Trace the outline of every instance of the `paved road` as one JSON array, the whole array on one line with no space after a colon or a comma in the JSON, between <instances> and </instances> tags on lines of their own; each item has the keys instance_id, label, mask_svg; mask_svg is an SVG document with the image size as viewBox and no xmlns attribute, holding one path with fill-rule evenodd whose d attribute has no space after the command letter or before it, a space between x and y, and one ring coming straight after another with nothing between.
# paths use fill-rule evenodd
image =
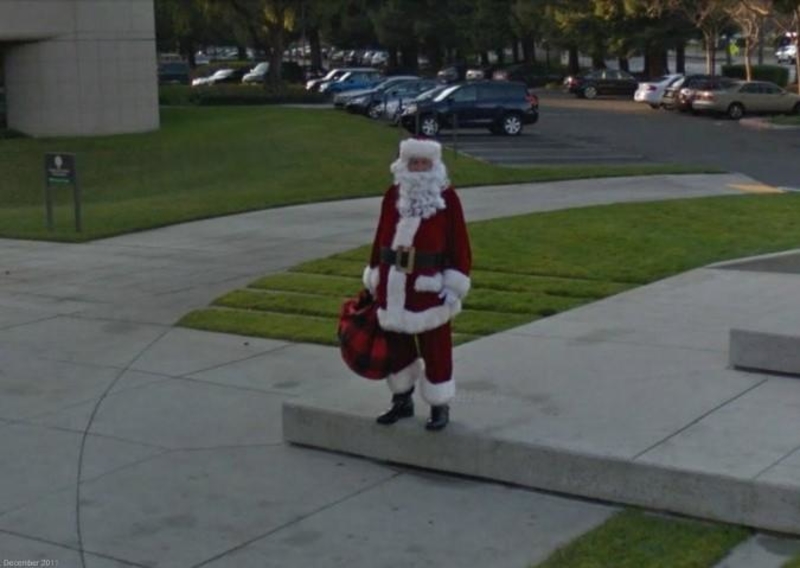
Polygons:
<instances>
[{"instance_id":1,"label":"paved road","mask_svg":"<svg viewBox=\"0 0 800 568\"><path fill-rule=\"evenodd\" d=\"M800 162L797 158L800 147L800 130L753 129L727 119L651 110L648 106L617 98L603 98L590 101L559 93L541 91L539 95L541 102L541 118L536 125L528 126L522 136L515 138L494 137L484 130L462 130L455 140L450 132L442 135L446 143L455 143L462 151L490 162L513 166L584 163L675 163L714 167L745 174L766 184L779 187L800 188Z\"/></svg>"}]
</instances>

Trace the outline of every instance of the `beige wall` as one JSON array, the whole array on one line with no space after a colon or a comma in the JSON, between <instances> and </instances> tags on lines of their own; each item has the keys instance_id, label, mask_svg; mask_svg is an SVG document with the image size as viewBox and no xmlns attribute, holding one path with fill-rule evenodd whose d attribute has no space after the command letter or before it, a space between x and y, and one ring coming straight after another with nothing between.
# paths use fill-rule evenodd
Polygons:
<instances>
[{"instance_id":1,"label":"beige wall","mask_svg":"<svg viewBox=\"0 0 800 568\"><path fill-rule=\"evenodd\" d=\"M34 136L95 135L155 130L159 125L157 78L153 0L0 0L0 41L9 42L4 50L8 126Z\"/></svg>"}]
</instances>

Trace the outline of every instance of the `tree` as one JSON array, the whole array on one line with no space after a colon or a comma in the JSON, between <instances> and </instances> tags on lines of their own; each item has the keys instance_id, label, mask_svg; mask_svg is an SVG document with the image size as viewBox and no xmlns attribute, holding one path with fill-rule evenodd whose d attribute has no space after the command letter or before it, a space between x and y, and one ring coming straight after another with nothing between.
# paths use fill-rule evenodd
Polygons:
<instances>
[{"instance_id":1,"label":"tree","mask_svg":"<svg viewBox=\"0 0 800 568\"><path fill-rule=\"evenodd\" d=\"M738 0L664 0L667 7L675 10L685 16L689 22L702 32L706 51L706 66L707 72L713 76L716 72L716 46L720 31L729 20L729 13L731 6ZM655 4L662 4L658 0Z\"/></svg>"},{"instance_id":2,"label":"tree","mask_svg":"<svg viewBox=\"0 0 800 568\"><path fill-rule=\"evenodd\" d=\"M302 4L302 0L203 0L208 11L231 19L241 30L245 30L253 46L260 46L267 52L270 64L269 71L269 83L275 85L280 83L283 54L290 32L294 30Z\"/></svg>"},{"instance_id":3,"label":"tree","mask_svg":"<svg viewBox=\"0 0 800 568\"><path fill-rule=\"evenodd\" d=\"M790 18L792 22L795 40L795 44L798 50L795 57L795 74L797 91L800 95L800 0L773 0L774 7L777 12Z\"/></svg>"},{"instance_id":4,"label":"tree","mask_svg":"<svg viewBox=\"0 0 800 568\"><path fill-rule=\"evenodd\" d=\"M771 4L770 0L738 0L731 8L729 13L731 18L738 26L744 39L745 45L745 66L746 80L752 80L752 71L751 58L752 52L759 40L765 19L770 13Z\"/></svg>"}]
</instances>

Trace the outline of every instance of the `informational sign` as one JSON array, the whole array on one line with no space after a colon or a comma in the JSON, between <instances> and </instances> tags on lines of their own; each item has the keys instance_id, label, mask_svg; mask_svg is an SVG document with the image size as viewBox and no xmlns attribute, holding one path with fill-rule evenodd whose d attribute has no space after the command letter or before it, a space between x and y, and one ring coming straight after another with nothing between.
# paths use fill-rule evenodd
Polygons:
<instances>
[{"instance_id":1,"label":"informational sign","mask_svg":"<svg viewBox=\"0 0 800 568\"><path fill-rule=\"evenodd\" d=\"M49 153L45 155L45 167L46 179L48 184L74 184L76 180L75 162L75 158L74 154L60 153Z\"/></svg>"},{"instance_id":2,"label":"informational sign","mask_svg":"<svg viewBox=\"0 0 800 568\"><path fill-rule=\"evenodd\" d=\"M71 185L73 190L74 214L76 231L80 233L82 229L81 210L81 197L77 173L75 155L70 153L46 153L44 162L45 176L45 202L47 227L51 232L54 228L52 188L57 186Z\"/></svg>"}]
</instances>

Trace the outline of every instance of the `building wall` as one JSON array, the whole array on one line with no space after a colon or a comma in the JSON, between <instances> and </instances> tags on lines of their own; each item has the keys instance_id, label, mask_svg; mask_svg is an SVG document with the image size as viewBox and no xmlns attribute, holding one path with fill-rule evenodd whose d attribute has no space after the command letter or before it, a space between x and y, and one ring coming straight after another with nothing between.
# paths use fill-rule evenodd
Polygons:
<instances>
[{"instance_id":1,"label":"building wall","mask_svg":"<svg viewBox=\"0 0 800 568\"><path fill-rule=\"evenodd\" d=\"M157 73L153 0L0 0L0 41L7 43L4 52L7 116L8 127L36 136L97 135L148 131L159 128Z\"/></svg>"}]
</instances>

